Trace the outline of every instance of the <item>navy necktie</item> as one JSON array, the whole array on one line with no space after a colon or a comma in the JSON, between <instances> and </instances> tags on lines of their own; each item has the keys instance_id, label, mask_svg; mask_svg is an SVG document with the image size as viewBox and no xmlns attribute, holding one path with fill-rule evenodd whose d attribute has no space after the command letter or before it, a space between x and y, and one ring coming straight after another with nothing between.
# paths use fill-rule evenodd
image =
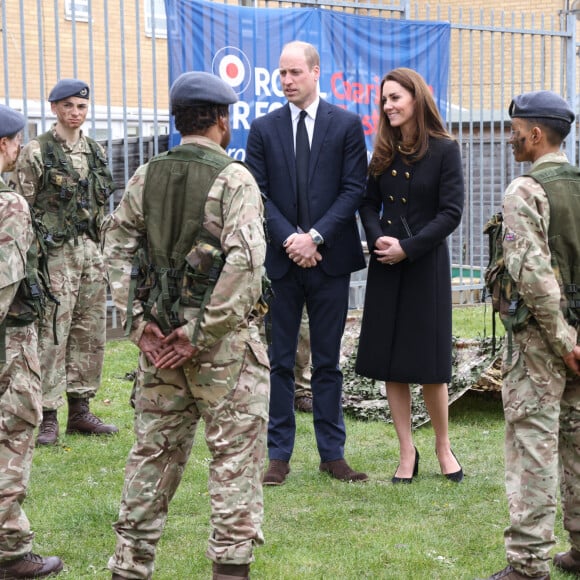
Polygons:
<instances>
[{"instance_id":1,"label":"navy necktie","mask_svg":"<svg viewBox=\"0 0 580 580\"><path fill-rule=\"evenodd\" d=\"M309 141L305 123L306 111L302 110L300 113L300 118L297 125L296 138L296 164L297 184L298 224L304 232L310 231L310 220L308 202L308 176L310 149Z\"/></svg>"}]
</instances>

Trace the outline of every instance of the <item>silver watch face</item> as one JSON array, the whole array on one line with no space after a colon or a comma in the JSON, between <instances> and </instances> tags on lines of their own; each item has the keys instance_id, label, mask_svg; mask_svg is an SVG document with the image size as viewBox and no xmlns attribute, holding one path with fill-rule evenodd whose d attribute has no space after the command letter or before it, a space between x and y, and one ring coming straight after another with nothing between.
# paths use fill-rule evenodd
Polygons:
<instances>
[{"instance_id":1,"label":"silver watch face","mask_svg":"<svg viewBox=\"0 0 580 580\"><path fill-rule=\"evenodd\" d=\"M310 234L314 243L318 245L320 245L321 244L323 240L319 233L310 232Z\"/></svg>"}]
</instances>

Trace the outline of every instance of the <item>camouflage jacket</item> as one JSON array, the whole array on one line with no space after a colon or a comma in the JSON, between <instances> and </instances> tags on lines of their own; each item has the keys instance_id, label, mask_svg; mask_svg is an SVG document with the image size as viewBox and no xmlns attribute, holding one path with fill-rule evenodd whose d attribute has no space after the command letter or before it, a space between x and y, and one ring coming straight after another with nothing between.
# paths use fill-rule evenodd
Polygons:
<instances>
[{"instance_id":1,"label":"camouflage jacket","mask_svg":"<svg viewBox=\"0 0 580 580\"><path fill-rule=\"evenodd\" d=\"M30 205L35 207L37 198L43 187L45 167L42 156L42 147L38 140L33 139L23 147L18 159L16 167L12 175L13 180L10 185L27 200ZM79 180L87 179L89 172L89 159L91 155L90 145L81 130L79 141L72 147L56 133L56 122L51 129L54 138L62 147L65 154L70 160L71 167L79 174ZM96 145L105 157L105 152L101 145ZM91 219L97 216L86 216Z\"/></svg>"},{"instance_id":2,"label":"camouflage jacket","mask_svg":"<svg viewBox=\"0 0 580 580\"><path fill-rule=\"evenodd\" d=\"M204 227L220 241L225 257L225 263L204 313L195 345L201 350L208 349L228 333L247 325L251 312L261 295L266 245L263 226L263 206L258 186L248 170L242 164L231 164L223 170L214 183L209 193L204 212ZM147 165L142 165L135 173L128 184L118 208L103 223L103 250L107 267L112 296L125 326L130 283L130 276L133 257L138 250L146 235L143 213L143 189ZM146 323L143 319L143 306L137 299L133 304L133 322L130 339L138 343ZM183 139L181 144L192 143L224 152L215 142L200 136L190 136ZM184 318L189 321L184 327L191 340L194 333L196 308L183 313Z\"/></svg>"},{"instance_id":3,"label":"camouflage jacket","mask_svg":"<svg viewBox=\"0 0 580 580\"><path fill-rule=\"evenodd\" d=\"M31 223L30 211L28 205L24 199L16 193L7 191L0 191L0 262L2 266L0 273L0 322L4 321L10 306L14 300L21 281L26 275L26 255L29 248L34 239L34 234ZM8 188L0 178L0 190Z\"/></svg>"},{"instance_id":4,"label":"camouflage jacket","mask_svg":"<svg viewBox=\"0 0 580 580\"><path fill-rule=\"evenodd\" d=\"M505 263L510 275L513 279L522 298L540 327L547 342L558 356L562 356L572 351L577 341L577 331L565 321L561 308L561 291L551 264L551 255L548 242L548 232L550 221L550 209L547 194L538 182L527 176L515 178L506 190L503 206L504 217L503 246ZM568 161L564 152L546 154L534 162L533 169L549 162L564 163Z\"/></svg>"}]
</instances>

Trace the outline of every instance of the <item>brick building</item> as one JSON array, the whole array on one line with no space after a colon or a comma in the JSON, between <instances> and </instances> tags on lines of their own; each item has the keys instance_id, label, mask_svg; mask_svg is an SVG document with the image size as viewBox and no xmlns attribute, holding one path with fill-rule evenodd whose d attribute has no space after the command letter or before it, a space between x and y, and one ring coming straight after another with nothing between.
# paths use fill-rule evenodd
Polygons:
<instances>
[{"instance_id":1,"label":"brick building","mask_svg":"<svg viewBox=\"0 0 580 580\"><path fill-rule=\"evenodd\" d=\"M3 40L0 50L4 68L3 77L0 81L0 100L26 111L30 119L41 119L45 115L46 95L58 78L75 76L86 80L93 88L94 135L98 138L153 135L156 131L165 133L167 124L168 74L164 0L24 0L20 2L0 0ZM564 12L572 0L441 0L408 2L400 0L408 18L424 20L446 20L453 24L500 30L505 27L520 28L524 33L517 36L506 34L501 41L484 32L475 34L462 27L452 29L450 99L457 106L485 111L503 107L506 98L499 87L529 90L536 68L544 84L559 91L563 90L560 72L565 59L560 42L537 35L525 35L526 30L557 30L565 28ZM359 7L358 3L346 2L344 7L326 7L355 13L397 18L403 17L403 12L374 10ZM292 6L270 1L258 1L255 6ZM533 55L538 52L542 43L542 61L533 62ZM45 128L33 125L29 128L32 134ZM309 3L302 6L325 6L321 3ZM464 104L468 95L469 107Z\"/></svg>"}]
</instances>

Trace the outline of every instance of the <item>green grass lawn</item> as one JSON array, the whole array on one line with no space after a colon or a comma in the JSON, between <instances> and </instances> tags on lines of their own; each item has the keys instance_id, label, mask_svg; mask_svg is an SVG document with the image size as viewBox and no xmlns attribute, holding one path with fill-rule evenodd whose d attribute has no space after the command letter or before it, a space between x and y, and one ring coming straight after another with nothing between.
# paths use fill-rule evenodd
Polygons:
<instances>
[{"instance_id":1,"label":"green grass lawn","mask_svg":"<svg viewBox=\"0 0 580 580\"><path fill-rule=\"evenodd\" d=\"M458 306L453 309L453 331L455 335L464 338L480 338L492 336L493 322L493 312L490 304L483 306ZM504 336L504 329L498 315L496 315L496 336Z\"/></svg>"},{"instance_id":2,"label":"green grass lawn","mask_svg":"<svg viewBox=\"0 0 580 580\"><path fill-rule=\"evenodd\" d=\"M484 578L505 566L502 532L508 520L503 480L503 417L500 400L493 396L470 392L450 407L452 445L467 474L462 484L453 484L439 474L430 424L416 430L416 443L421 455L419 476L412 485L393 486L389 481L397 466L397 442L393 426L378 422L362 422L347 418L347 460L357 469L365 470L371 477L366 484L344 484L319 473L310 414L298 414L297 442L288 483L280 488L265 488L265 545L257 550L251 576L255 580L391 579L396 580L467 579ZM137 350L127 341L112 341L107 344L106 366L102 389L91 408L105 420L119 425L120 433L110 438L91 438L62 435L59 447L36 449L29 493L24 506L36 535L34 550L44 555L59 555L66 563L61 577L77 580L111 578L105 566L116 542L111 526L117 517L125 460L133 439L131 410L128 401L132 384L123 377L136 367ZM208 456L202 433L200 429L189 464L170 509L169 519L157 552L155 580L185 580L210 579L211 564L204 556L209 528L209 499L207 491ZM455 335L469 337L482 336L482 308L460 308L454 314ZM567 549L566 538L558 519L558 549ZM59 416L63 433L66 418L63 410ZM568 576L554 572L552 579L563 580Z\"/></svg>"}]
</instances>

